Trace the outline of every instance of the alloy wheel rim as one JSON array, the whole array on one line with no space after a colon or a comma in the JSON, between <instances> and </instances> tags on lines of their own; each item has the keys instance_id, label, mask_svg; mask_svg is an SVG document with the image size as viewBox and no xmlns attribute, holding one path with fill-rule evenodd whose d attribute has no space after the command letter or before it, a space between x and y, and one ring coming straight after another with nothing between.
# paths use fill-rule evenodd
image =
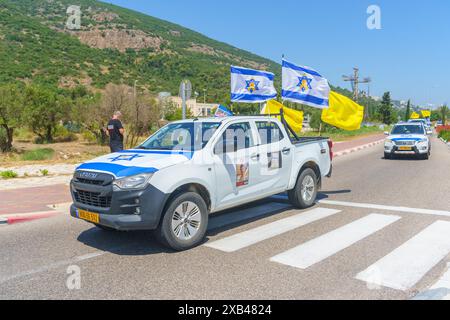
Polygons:
<instances>
[{"instance_id":1,"label":"alloy wheel rim","mask_svg":"<svg viewBox=\"0 0 450 320\"><path fill-rule=\"evenodd\" d=\"M303 179L301 186L301 194L304 201L308 202L312 200L314 192L314 181L312 177L308 175Z\"/></svg>"},{"instance_id":2,"label":"alloy wheel rim","mask_svg":"<svg viewBox=\"0 0 450 320\"><path fill-rule=\"evenodd\" d=\"M174 234L178 239L183 240L188 240L193 238L197 234L201 224L201 213L199 207L194 203L190 201L185 201L180 204L174 211L172 217L172 230Z\"/></svg>"}]
</instances>

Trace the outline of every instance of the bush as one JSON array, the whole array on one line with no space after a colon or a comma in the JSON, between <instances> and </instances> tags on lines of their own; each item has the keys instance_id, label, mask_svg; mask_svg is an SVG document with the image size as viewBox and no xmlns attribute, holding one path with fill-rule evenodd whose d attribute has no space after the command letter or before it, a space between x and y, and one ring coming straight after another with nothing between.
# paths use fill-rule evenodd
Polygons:
<instances>
[{"instance_id":1,"label":"bush","mask_svg":"<svg viewBox=\"0 0 450 320\"><path fill-rule=\"evenodd\" d=\"M15 171L11 170L6 170L4 171L0 171L0 176L4 179L9 179L16 178L18 175Z\"/></svg>"},{"instance_id":2,"label":"bush","mask_svg":"<svg viewBox=\"0 0 450 320\"><path fill-rule=\"evenodd\" d=\"M56 128L54 136L54 141L57 142L67 142L76 141L78 138L76 134L72 132L69 131L66 127L59 125Z\"/></svg>"},{"instance_id":3,"label":"bush","mask_svg":"<svg viewBox=\"0 0 450 320\"><path fill-rule=\"evenodd\" d=\"M29 142L33 141L34 135L28 128L22 127L24 128L17 128L14 130L14 134L15 140L19 141L20 142Z\"/></svg>"},{"instance_id":4,"label":"bush","mask_svg":"<svg viewBox=\"0 0 450 320\"><path fill-rule=\"evenodd\" d=\"M86 130L82 132L82 136L84 140L90 144L93 144L98 143L97 138L92 132Z\"/></svg>"},{"instance_id":5,"label":"bush","mask_svg":"<svg viewBox=\"0 0 450 320\"><path fill-rule=\"evenodd\" d=\"M49 148L38 148L40 149L36 149L29 151L27 151L21 156L22 160L29 161L35 161L48 160L52 158L55 152L53 149Z\"/></svg>"},{"instance_id":6,"label":"bush","mask_svg":"<svg viewBox=\"0 0 450 320\"><path fill-rule=\"evenodd\" d=\"M441 132L442 131L450 131L450 125L441 125L436 127L436 131L439 135Z\"/></svg>"}]
</instances>

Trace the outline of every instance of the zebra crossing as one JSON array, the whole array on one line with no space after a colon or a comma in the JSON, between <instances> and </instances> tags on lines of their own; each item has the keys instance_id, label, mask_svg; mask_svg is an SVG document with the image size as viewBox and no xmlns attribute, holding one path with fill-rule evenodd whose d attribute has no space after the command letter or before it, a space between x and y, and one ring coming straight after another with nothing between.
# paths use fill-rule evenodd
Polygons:
<instances>
[{"instance_id":1,"label":"zebra crossing","mask_svg":"<svg viewBox=\"0 0 450 320\"><path fill-rule=\"evenodd\" d=\"M445 259L450 253L450 221L442 220L436 220L412 237L377 261L370 262L366 269L355 274L353 278L366 283L368 287L373 286L385 287L403 291L411 289L422 279L439 263ZM275 263L302 270L306 270L354 245L360 241L376 236L377 232L391 226L395 229L395 224L402 219L401 215L374 213L368 213L363 217L323 234L280 252L276 253L268 259L270 263ZM225 253L233 253L289 232L306 227L314 222L321 221L336 215L345 213L345 208L340 207L342 210L319 207L305 211L228 236L204 244L205 247L221 251ZM447 294L450 295L449 275L445 279L435 285L446 285Z\"/></svg>"}]
</instances>

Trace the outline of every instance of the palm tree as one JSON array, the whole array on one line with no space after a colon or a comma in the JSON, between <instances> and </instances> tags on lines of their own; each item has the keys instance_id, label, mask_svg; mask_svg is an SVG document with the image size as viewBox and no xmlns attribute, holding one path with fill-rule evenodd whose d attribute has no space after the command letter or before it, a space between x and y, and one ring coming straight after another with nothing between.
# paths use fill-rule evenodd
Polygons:
<instances>
[{"instance_id":1,"label":"palm tree","mask_svg":"<svg viewBox=\"0 0 450 320\"><path fill-rule=\"evenodd\" d=\"M449 114L449 109L447 105L445 103L444 105L440 107L439 112L441 116L441 118L443 125L446 125L446 121Z\"/></svg>"}]
</instances>

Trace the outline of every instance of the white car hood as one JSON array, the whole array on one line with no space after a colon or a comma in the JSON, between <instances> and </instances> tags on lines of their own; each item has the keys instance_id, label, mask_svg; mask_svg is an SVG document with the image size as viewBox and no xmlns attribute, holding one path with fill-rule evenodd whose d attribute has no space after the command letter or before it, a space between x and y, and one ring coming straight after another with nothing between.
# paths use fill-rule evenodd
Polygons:
<instances>
[{"instance_id":1,"label":"white car hood","mask_svg":"<svg viewBox=\"0 0 450 320\"><path fill-rule=\"evenodd\" d=\"M153 173L173 165L192 160L193 152L165 150L152 150L132 149L105 155L86 162L77 167L76 170L102 172L111 174L118 178L129 176L142 173Z\"/></svg>"}]
</instances>

